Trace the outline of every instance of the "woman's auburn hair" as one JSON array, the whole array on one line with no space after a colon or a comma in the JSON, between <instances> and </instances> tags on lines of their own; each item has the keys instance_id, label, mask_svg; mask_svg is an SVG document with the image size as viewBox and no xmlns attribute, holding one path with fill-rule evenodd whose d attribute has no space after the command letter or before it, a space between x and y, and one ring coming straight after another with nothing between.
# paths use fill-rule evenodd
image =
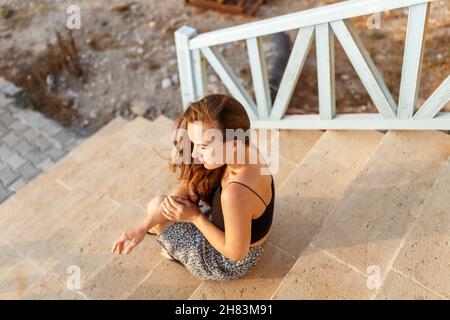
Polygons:
<instances>
[{"instance_id":1,"label":"woman's auburn hair","mask_svg":"<svg viewBox=\"0 0 450 320\"><path fill-rule=\"evenodd\" d=\"M185 111L179 115L175 121L174 128L175 132L179 132L179 128L187 132L188 123L194 123L194 121L201 121L203 126L204 124L221 131L224 143L226 139L226 129L242 129L245 133L250 127L250 121L246 112L241 103L232 97L224 94L212 94L206 96L199 100L191 103ZM191 161L188 163L175 163L169 159L169 167L172 172L179 170L178 180L183 181L186 185L190 195L195 194L195 199L190 198L195 202L200 199L211 205L213 196L216 189L219 185L226 166L226 165L211 170L207 169L201 164L195 164L191 154L187 155L183 154L183 148L179 148L180 144L183 145L182 136L173 140L174 147L178 149L178 156L183 158L188 156ZM246 137L244 143L248 145L249 141ZM193 150L193 143L190 142L191 150Z\"/></svg>"}]
</instances>

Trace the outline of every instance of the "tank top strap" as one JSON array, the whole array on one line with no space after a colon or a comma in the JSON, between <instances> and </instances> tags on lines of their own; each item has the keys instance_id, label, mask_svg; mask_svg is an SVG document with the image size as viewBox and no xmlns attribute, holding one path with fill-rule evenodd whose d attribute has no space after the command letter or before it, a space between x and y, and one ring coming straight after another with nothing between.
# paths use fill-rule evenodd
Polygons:
<instances>
[{"instance_id":1,"label":"tank top strap","mask_svg":"<svg viewBox=\"0 0 450 320\"><path fill-rule=\"evenodd\" d=\"M256 195L257 195L267 208L267 206L268 206L259 194L254 191L253 189L246 185L238 181L231 181L227 184L234 183L232 182L237 183L244 186L250 190Z\"/></svg>"}]
</instances>

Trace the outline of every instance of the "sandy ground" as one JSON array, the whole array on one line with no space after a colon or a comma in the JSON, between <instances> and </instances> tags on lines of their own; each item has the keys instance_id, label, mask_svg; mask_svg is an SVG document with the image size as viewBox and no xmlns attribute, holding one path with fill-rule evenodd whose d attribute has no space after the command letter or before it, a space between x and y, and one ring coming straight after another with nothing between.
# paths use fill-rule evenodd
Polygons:
<instances>
[{"instance_id":1,"label":"sandy ground","mask_svg":"<svg viewBox=\"0 0 450 320\"><path fill-rule=\"evenodd\" d=\"M336 2L323 0L268 0L255 17L235 16L201 9L184 4L182 0L158 0L124 1L89 0L75 1L71 0L11 1L0 0L2 8L10 8L11 12L0 17L0 76L13 81L17 78L17 72L27 72L42 58L39 53L46 52L48 43L55 43L55 31L66 32L67 6L76 4L81 8L81 29L73 32L80 55L80 61L88 76L85 83L65 70L55 76L54 93L60 96L73 98L67 108L75 109L76 115L68 126L79 134L89 135L118 114L131 119L139 114L152 119L162 113L173 118L181 111L181 105L173 31L185 24L197 28L200 33ZM369 29L366 25L367 17L350 19L384 78L395 99L398 97L407 13L405 8L381 14L381 29ZM450 72L450 0L437 0L432 3L427 32L419 98L426 99ZM377 112L339 44L336 44L336 93L338 113L361 112ZM310 52L289 108L288 113L317 113L317 80L314 44ZM248 88L250 75L245 43L241 42L220 46L220 51ZM208 72L209 92L222 92L224 88L209 67ZM287 33L293 41L297 30L292 30Z\"/></svg>"}]
</instances>

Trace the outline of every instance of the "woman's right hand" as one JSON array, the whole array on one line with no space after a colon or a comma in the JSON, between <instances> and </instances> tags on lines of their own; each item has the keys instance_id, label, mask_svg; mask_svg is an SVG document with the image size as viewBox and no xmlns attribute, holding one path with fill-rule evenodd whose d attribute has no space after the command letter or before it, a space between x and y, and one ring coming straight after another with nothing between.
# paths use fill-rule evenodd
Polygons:
<instances>
[{"instance_id":1,"label":"woman's right hand","mask_svg":"<svg viewBox=\"0 0 450 320\"><path fill-rule=\"evenodd\" d=\"M112 253L114 253L117 248L119 255L123 252L125 245L127 241L130 241L128 245L127 245L125 249L124 254L127 254L131 252L144 238L146 234L146 231L142 228L138 226L130 229L122 233L122 236L118 239L116 240L114 244L113 243Z\"/></svg>"}]
</instances>

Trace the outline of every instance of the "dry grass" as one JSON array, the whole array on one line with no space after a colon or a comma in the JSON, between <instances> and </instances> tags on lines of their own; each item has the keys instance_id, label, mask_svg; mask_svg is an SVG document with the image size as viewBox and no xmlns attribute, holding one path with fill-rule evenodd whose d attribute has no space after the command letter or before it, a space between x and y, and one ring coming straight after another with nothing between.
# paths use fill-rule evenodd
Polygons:
<instances>
[{"instance_id":1,"label":"dry grass","mask_svg":"<svg viewBox=\"0 0 450 320\"><path fill-rule=\"evenodd\" d=\"M72 107L72 102L59 96L55 93L49 90L47 83L47 76L52 75L56 80L60 73L64 70L81 81L85 83L87 75L81 64L78 49L71 32L65 37L56 31L57 44L47 44L47 50L39 55L28 65L22 65L18 67L18 71L11 79L15 84L23 89L23 92L17 97L23 106L28 107L41 112L65 125L69 125L76 117L76 111Z\"/></svg>"},{"instance_id":2,"label":"dry grass","mask_svg":"<svg viewBox=\"0 0 450 320\"><path fill-rule=\"evenodd\" d=\"M15 11L13 9L6 5L2 5L4 6L0 6L0 19L8 19L14 16L15 15Z\"/></svg>"}]
</instances>

